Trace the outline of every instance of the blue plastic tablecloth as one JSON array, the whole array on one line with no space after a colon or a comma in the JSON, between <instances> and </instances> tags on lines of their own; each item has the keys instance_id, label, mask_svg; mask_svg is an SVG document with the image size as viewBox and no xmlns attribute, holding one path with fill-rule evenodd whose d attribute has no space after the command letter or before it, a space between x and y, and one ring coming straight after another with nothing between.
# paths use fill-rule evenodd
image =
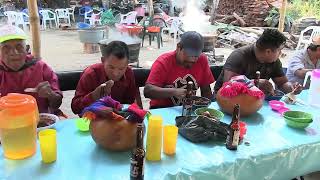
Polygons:
<instances>
[{"instance_id":1,"label":"blue plastic tablecloth","mask_svg":"<svg viewBox=\"0 0 320 180\"><path fill-rule=\"evenodd\" d=\"M152 162L146 161L145 170L145 179L186 179L217 180L221 179L226 180L253 180L272 179L287 180L297 176L320 170L320 165L319 161L320 153L320 146L319 109L300 105L295 105L287 106L292 110L300 110L312 113L314 117L314 121L309 127L304 130L293 129L287 126L283 118L268 107L266 102L262 109L256 114L250 117L241 119L247 123L247 134L244 141L251 144L248 146L243 144L239 146L237 151L230 151L225 148L224 142L212 142L197 144L192 143L178 135L177 151L175 156L167 156L162 153L162 160L158 162ZM63 179L67 180L74 179L80 180L91 179L100 180L121 179L125 180L129 179L130 157L130 152L114 152L106 151L97 146L91 137L89 133L81 133L76 128L74 120L66 120L58 123L56 127L58 134L58 151L57 162L50 164L42 164L39 146L36 153L33 157L23 160L10 160L2 157L0 160L0 180L7 179L43 179L47 180L54 179ZM168 108L152 110L152 114L162 115L164 120L164 124L175 124L175 116L181 115L181 107ZM223 121L229 123L232 118L226 114ZM301 98L306 100L306 92L302 92ZM212 103L211 107L218 108L217 103ZM0 149L0 155L4 154L1 147Z\"/></svg>"}]
</instances>

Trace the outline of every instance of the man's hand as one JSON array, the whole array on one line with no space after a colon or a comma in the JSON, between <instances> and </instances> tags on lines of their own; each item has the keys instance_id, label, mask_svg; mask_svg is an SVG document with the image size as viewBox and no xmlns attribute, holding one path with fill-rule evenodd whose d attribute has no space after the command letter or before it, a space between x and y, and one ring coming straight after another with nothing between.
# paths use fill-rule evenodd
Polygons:
<instances>
[{"instance_id":1,"label":"man's hand","mask_svg":"<svg viewBox=\"0 0 320 180\"><path fill-rule=\"evenodd\" d=\"M260 79L259 82L259 89L263 91L265 94L266 95L274 95L274 90L273 86L269 80L264 79Z\"/></svg>"},{"instance_id":2,"label":"man's hand","mask_svg":"<svg viewBox=\"0 0 320 180\"><path fill-rule=\"evenodd\" d=\"M303 89L303 86L300 84L296 82L296 83L293 84L293 93L296 95L301 93Z\"/></svg>"},{"instance_id":3,"label":"man's hand","mask_svg":"<svg viewBox=\"0 0 320 180\"><path fill-rule=\"evenodd\" d=\"M187 90L186 89L178 88L174 88L173 95L175 97L179 99L181 99L185 97L187 93Z\"/></svg>"},{"instance_id":4,"label":"man's hand","mask_svg":"<svg viewBox=\"0 0 320 180\"><path fill-rule=\"evenodd\" d=\"M92 98L95 100L97 100L101 98L110 94L111 92L111 90L114 84L114 81L112 80L110 80L106 82L97 87L92 93Z\"/></svg>"},{"instance_id":5,"label":"man's hand","mask_svg":"<svg viewBox=\"0 0 320 180\"><path fill-rule=\"evenodd\" d=\"M59 94L53 91L49 82L47 81L46 81L38 84L36 88L36 92L37 92L39 97L46 98L48 99L49 103L49 107L54 110L58 109L60 106L62 102L62 96Z\"/></svg>"},{"instance_id":6,"label":"man's hand","mask_svg":"<svg viewBox=\"0 0 320 180\"><path fill-rule=\"evenodd\" d=\"M37 85L36 90L39 96L40 97L44 98L48 98L54 93L51 88L51 86L48 81L44 81L46 82L42 82Z\"/></svg>"}]
</instances>

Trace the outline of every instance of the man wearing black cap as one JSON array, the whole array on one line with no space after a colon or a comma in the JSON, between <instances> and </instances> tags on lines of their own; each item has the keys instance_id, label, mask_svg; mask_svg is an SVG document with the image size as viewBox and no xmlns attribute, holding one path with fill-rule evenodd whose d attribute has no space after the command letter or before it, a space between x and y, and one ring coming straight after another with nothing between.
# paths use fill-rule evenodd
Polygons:
<instances>
[{"instance_id":1,"label":"man wearing black cap","mask_svg":"<svg viewBox=\"0 0 320 180\"><path fill-rule=\"evenodd\" d=\"M200 88L201 92L201 96L211 99L212 95L210 84L214 82L214 79L209 66L207 58L202 52L204 45L202 36L198 33L193 31L190 31L183 34L179 43L178 43L175 51L166 53L157 58L152 67L144 89L144 96L151 99L150 108L156 108L174 106L182 104L182 99L186 94L186 90L187 82L192 81L194 84L194 90Z\"/></svg>"}]
</instances>

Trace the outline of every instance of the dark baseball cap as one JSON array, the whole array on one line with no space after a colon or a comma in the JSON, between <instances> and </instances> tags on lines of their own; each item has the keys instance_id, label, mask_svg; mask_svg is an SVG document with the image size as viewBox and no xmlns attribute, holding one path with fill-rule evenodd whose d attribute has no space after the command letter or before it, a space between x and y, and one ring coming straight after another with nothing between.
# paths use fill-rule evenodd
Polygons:
<instances>
[{"instance_id":1,"label":"dark baseball cap","mask_svg":"<svg viewBox=\"0 0 320 180\"><path fill-rule=\"evenodd\" d=\"M181 46L186 52L188 56L192 56L199 57L202 52L202 51L204 47L204 41L202 35L195 31L189 31L184 33L181 36L180 42L179 42Z\"/></svg>"}]
</instances>

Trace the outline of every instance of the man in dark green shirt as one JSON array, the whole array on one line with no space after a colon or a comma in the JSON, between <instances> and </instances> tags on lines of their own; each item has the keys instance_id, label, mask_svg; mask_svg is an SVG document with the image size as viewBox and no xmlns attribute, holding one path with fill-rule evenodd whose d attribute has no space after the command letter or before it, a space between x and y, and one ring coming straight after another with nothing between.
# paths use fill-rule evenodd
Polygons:
<instances>
[{"instance_id":1,"label":"man in dark green shirt","mask_svg":"<svg viewBox=\"0 0 320 180\"><path fill-rule=\"evenodd\" d=\"M289 82L282 69L282 65L279 59L279 57L284 46L286 39L284 35L277 30L273 29L266 29L261 36L254 45L245 46L234 51L231 54L228 58L219 77L216 82L214 89L216 93L221 88L223 83L230 80L234 76L240 75L244 75L251 79L256 79L256 71L260 71L259 88L267 94L273 94L274 90L272 85L268 79L272 79L276 86L281 90L286 93L292 92L295 87L299 86L296 93L300 93L302 89L299 84L292 84Z\"/></svg>"}]
</instances>

